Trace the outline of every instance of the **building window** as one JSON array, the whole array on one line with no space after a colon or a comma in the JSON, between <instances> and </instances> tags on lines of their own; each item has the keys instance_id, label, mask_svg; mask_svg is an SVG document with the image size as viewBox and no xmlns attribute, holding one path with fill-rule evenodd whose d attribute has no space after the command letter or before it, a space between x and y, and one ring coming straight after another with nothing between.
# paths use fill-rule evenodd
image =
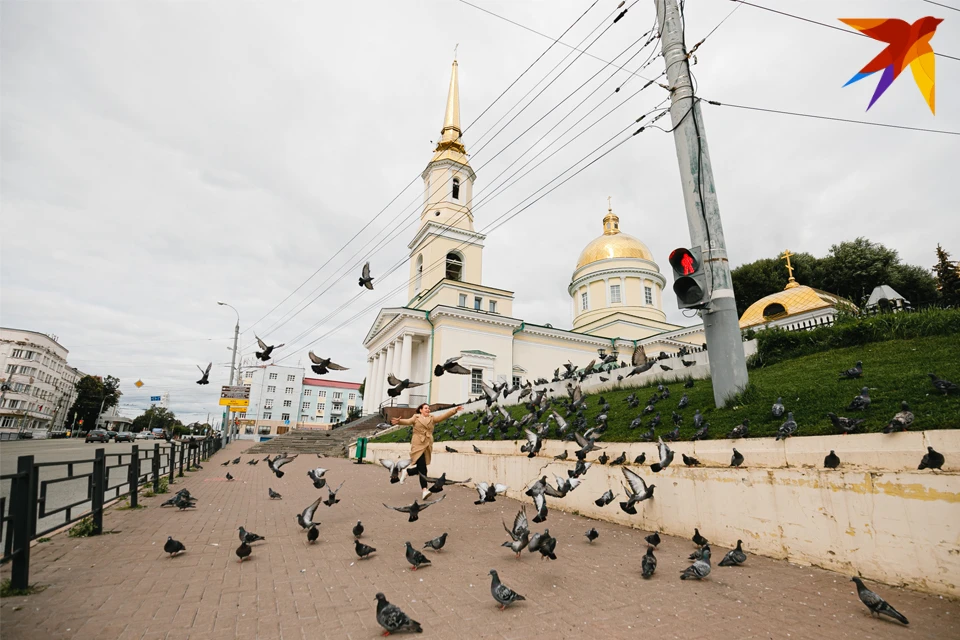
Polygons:
<instances>
[{"instance_id":1,"label":"building window","mask_svg":"<svg viewBox=\"0 0 960 640\"><path fill-rule=\"evenodd\" d=\"M515 386L520 386L521 382L521 380L520 376L513 376L512 379L512 385Z\"/></svg>"},{"instance_id":2,"label":"building window","mask_svg":"<svg viewBox=\"0 0 960 640\"><path fill-rule=\"evenodd\" d=\"M588 296L587 292L583 292L582 294L581 292L581 309L585 311L586 310L588 310Z\"/></svg>"},{"instance_id":3,"label":"building window","mask_svg":"<svg viewBox=\"0 0 960 640\"><path fill-rule=\"evenodd\" d=\"M482 369L472 369L471 372L471 394L482 394L483 392L481 385L483 374Z\"/></svg>"},{"instance_id":4,"label":"building window","mask_svg":"<svg viewBox=\"0 0 960 640\"><path fill-rule=\"evenodd\" d=\"M288 413L282 413L281 416L281 420L285 421L289 421L290 417L290 414Z\"/></svg>"},{"instance_id":5,"label":"building window","mask_svg":"<svg viewBox=\"0 0 960 640\"><path fill-rule=\"evenodd\" d=\"M276 386L270 385L268 385L267 390L268 393L274 393L276 390Z\"/></svg>"},{"instance_id":6,"label":"building window","mask_svg":"<svg viewBox=\"0 0 960 640\"><path fill-rule=\"evenodd\" d=\"M283 407L291 407L292 405L292 401L290 400L284 400L283 403Z\"/></svg>"},{"instance_id":7,"label":"building window","mask_svg":"<svg viewBox=\"0 0 960 640\"><path fill-rule=\"evenodd\" d=\"M653 301L652 288L644 286L645 303L648 305L652 305Z\"/></svg>"},{"instance_id":8,"label":"building window","mask_svg":"<svg viewBox=\"0 0 960 640\"><path fill-rule=\"evenodd\" d=\"M306 396L311 396L312 394L312 389L306 389L303 391L303 395Z\"/></svg>"},{"instance_id":9,"label":"building window","mask_svg":"<svg viewBox=\"0 0 960 640\"><path fill-rule=\"evenodd\" d=\"M458 178L453 178L452 185L452 198L455 200L459 199L460 182Z\"/></svg>"},{"instance_id":10,"label":"building window","mask_svg":"<svg viewBox=\"0 0 960 640\"><path fill-rule=\"evenodd\" d=\"M318 393L318 397L323 398L327 397L326 396L326 391L324 390L319 390Z\"/></svg>"},{"instance_id":11,"label":"building window","mask_svg":"<svg viewBox=\"0 0 960 640\"><path fill-rule=\"evenodd\" d=\"M462 277L463 262L461 257L457 254L452 252L447 254L446 259L446 272L445 277L451 280L460 281Z\"/></svg>"},{"instance_id":12,"label":"building window","mask_svg":"<svg viewBox=\"0 0 960 640\"><path fill-rule=\"evenodd\" d=\"M272 413L270 412L264 412L263 414L263 418L264 420L268 420L272 419Z\"/></svg>"},{"instance_id":13,"label":"building window","mask_svg":"<svg viewBox=\"0 0 960 640\"><path fill-rule=\"evenodd\" d=\"M475 297L474 300L474 309L476 310L480 310L481 308L482 303L482 299L479 297Z\"/></svg>"},{"instance_id":14,"label":"building window","mask_svg":"<svg viewBox=\"0 0 960 640\"><path fill-rule=\"evenodd\" d=\"M269 380L275 380L278 378L278 374L275 372L269 374Z\"/></svg>"},{"instance_id":15,"label":"building window","mask_svg":"<svg viewBox=\"0 0 960 640\"><path fill-rule=\"evenodd\" d=\"M496 304L497 304L495 300L490 300L489 303L489 312L494 313L498 312L497 311Z\"/></svg>"},{"instance_id":16,"label":"building window","mask_svg":"<svg viewBox=\"0 0 960 640\"><path fill-rule=\"evenodd\" d=\"M246 417L246 413L244 412L240 412L236 414L236 418L239 419L245 419Z\"/></svg>"},{"instance_id":17,"label":"building window","mask_svg":"<svg viewBox=\"0 0 960 640\"><path fill-rule=\"evenodd\" d=\"M264 409L268 409L272 408L273 399L266 399L264 402Z\"/></svg>"},{"instance_id":18,"label":"building window","mask_svg":"<svg viewBox=\"0 0 960 640\"><path fill-rule=\"evenodd\" d=\"M325 409L325 404L320 402L317 406L317 413L320 414L324 413Z\"/></svg>"},{"instance_id":19,"label":"building window","mask_svg":"<svg viewBox=\"0 0 960 640\"><path fill-rule=\"evenodd\" d=\"M461 307L466 307L467 303L467 295L465 294L459 294L459 299L458 306Z\"/></svg>"},{"instance_id":20,"label":"building window","mask_svg":"<svg viewBox=\"0 0 960 640\"><path fill-rule=\"evenodd\" d=\"M310 402L302 402L302 409L304 410L308 410L310 407Z\"/></svg>"},{"instance_id":21,"label":"building window","mask_svg":"<svg viewBox=\"0 0 960 640\"><path fill-rule=\"evenodd\" d=\"M292 388L294 387L286 387L285 390L285 394L292 394L294 389Z\"/></svg>"},{"instance_id":22,"label":"building window","mask_svg":"<svg viewBox=\"0 0 960 640\"><path fill-rule=\"evenodd\" d=\"M422 280L423 266L423 259L422 254L417 257L416 265L415 278L415 291L420 291L421 287Z\"/></svg>"},{"instance_id":23,"label":"building window","mask_svg":"<svg viewBox=\"0 0 960 640\"><path fill-rule=\"evenodd\" d=\"M611 284L610 287L610 299L611 303L621 303L621 288L619 284Z\"/></svg>"},{"instance_id":24,"label":"building window","mask_svg":"<svg viewBox=\"0 0 960 640\"><path fill-rule=\"evenodd\" d=\"M254 432L254 428L251 424L251 426L245 426L244 429L244 434L247 435L252 435Z\"/></svg>"},{"instance_id":25,"label":"building window","mask_svg":"<svg viewBox=\"0 0 960 640\"><path fill-rule=\"evenodd\" d=\"M261 435L269 435L271 431L271 427L267 425L261 425L258 429L258 433Z\"/></svg>"},{"instance_id":26,"label":"building window","mask_svg":"<svg viewBox=\"0 0 960 640\"><path fill-rule=\"evenodd\" d=\"M287 381L289 382L293 382L297 379L296 378L295 374L291 374L287 375Z\"/></svg>"},{"instance_id":27,"label":"building window","mask_svg":"<svg viewBox=\"0 0 960 640\"><path fill-rule=\"evenodd\" d=\"M334 392L333 395L333 400L341 400L342 398L342 392Z\"/></svg>"},{"instance_id":28,"label":"building window","mask_svg":"<svg viewBox=\"0 0 960 640\"><path fill-rule=\"evenodd\" d=\"M305 414L302 414L300 417L300 422L306 422L309 420L309 416Z\"/></svg>"}]
</instances>

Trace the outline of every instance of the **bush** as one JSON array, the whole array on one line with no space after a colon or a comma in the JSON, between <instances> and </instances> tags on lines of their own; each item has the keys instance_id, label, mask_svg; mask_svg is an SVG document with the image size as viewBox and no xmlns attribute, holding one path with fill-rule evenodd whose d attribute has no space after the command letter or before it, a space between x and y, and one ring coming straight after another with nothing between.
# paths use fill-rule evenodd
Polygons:
<instances>
[{"instance_id":1,"label":"bush","mask_svg":"<svg viewBox=\"0 0 960 640\"><path fill-rule=\"evenodd\" d=\"M159 494L163 494L168 493L169 489L169 478L165 477L161 477L159 481L159 487L156 493Z\"/></svg>"},{"instance_id":2,"label":"bush","mask_svg":"<svg viewBox=\"0 0 960 640\"><path fill-rule=\"evenodd\" d=\"M71 528L68 532L68 537L88 537L94 534L94 524L91 516L84 518Z\"/></svg>"}]
</instances>

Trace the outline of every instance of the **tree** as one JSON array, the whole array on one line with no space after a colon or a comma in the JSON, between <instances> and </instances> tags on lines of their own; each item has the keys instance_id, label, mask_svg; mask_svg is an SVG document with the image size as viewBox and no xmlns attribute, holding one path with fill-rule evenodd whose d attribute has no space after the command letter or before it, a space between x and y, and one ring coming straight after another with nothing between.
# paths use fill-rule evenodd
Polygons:
<instances>
[{"instance_id":1,"label":"tree","mask_svg":"<svg viewBox=\"0 0 960 640\"><path fill-rule=\"evenodd\" d=\"M159 428L163 429L169 433L173 433L174 427L178 425L182 426L180 422L172 411L164 407L152 406L141 415L134 419L131 427L131 431L137 432Z\"/></svg>"},{"instance_id":2,"label":"tree","mask_svg":"<svg viewBox=\"0 0 960 640\"><path fill-rule=\"evenodd\" d=\"M936 250L937 264L932 268L936 275L936 285L939 303L948 306L960 306L960 267L957 262L949 260L950 255L938 244Z\"/></svg>"},{"instance_id":3,"label":"tree","mask_svg":"<svg viewBox=\"0 0 960 640\"><path fill-rule=\"evenodd\" d=\"M936 303L938 295L937 288L937 281L927 269L914 265L901 264L895 266L891 271L891 278L888 284L905 298L910 304L912 308L918 308Z\"/></svg>"},{"instance_id":4,"label":"tree","mask_svg":"<svg viewBox=\"0 0 960 640\"><path fill-rule=\"evenodd\" d=\"M820 288L862 305L875 287L882 284L888 284L892 279L891 274L893 267L900 263L897 252L877 243L871 243L867 238L859 237L852 241L848 241L832 246L828 255L820 261L822 279Z\"/></svg>"},{"instance_id":5,"label":"tree","mask_svg":"<svg viewBox=\"0 0 960 640\"><path fill-rule=\"evenodd\" d=\"M365 377L358 390L359 397L363 397L365 389L366 379Z\"/></svg>"},{"instance_id":6,"label":"tree","mask_svg":"<svg viewBox=\"0 0 960 640\"><path fill-rule=\"evenodd\" d=\"M82 418L84 430L90 430L95 428L101 409L105 411L117 405L122 394L119 390L119 379L109 375L104 379L98 376L86 375L76 383L77 397L70 411L69 424L78 424Z\"/></svg>"}]
</instances>

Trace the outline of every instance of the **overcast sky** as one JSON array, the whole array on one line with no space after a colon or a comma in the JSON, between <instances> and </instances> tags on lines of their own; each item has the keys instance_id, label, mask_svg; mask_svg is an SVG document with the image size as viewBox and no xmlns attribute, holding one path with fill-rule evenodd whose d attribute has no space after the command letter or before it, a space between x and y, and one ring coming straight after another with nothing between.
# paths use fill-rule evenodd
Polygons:
<instances>
[{"instance_id":1,"label":"overcast sky","mask_svg":"<svg viewBox=\"0 0 960 640\"><path fill-rule=\"evenodd\" d=\"M219 415L218 388L228 380L234 313L215 301L226 300L240 311L242 355L252 361L254 329L270 344L287 343L275 355L306 366L309 347L351 368L336 378L361 382L367 370L362 340L380 307L404 304L406 265L342 309L358 292L356 263L384 236L390 239L370 257L375 276L405 258L421 202L421 174L440 132L454 46L458 45L464 140L476 173L474 223L480 232L603 143L669 97L657 84L630 98L646 82L627 74L586 55L578 55L557 44L485 114L481 114L552 42L462 2L39 2L0 3L2 232L0 236L0 325L57 334L73 365L88 373L120 377L123 413L133 417L149 405L149 395L170 392L171 407L184 422ZM790 251L824 255L834 243L862 235L893 248L909 263L931 266L937 241L960 258L956 180L960 138L704 105L703 114L731 265ZM609 195L624 230L647 243L669 281L667 253L689 243L673 136L651 128L630 140L490 234L484 251L483 284L516 291L515 317L568 328L572 320L566 287L583 245L600 233ZM841 87L885 46L880 42L742 5L699 48L693 70L701 98L741 105L960 132L960 60L936 58L937 115L932 115L907 70L866 113L878 77ZM960 13L917 0L756 0L758 4L847 29L837 18L945 18L931 42L935 51L960 58ZM640 53L641 36L655 25L654 2L642 0L591 46L620 0L600 0L562 40L600 58L636 69L660 48L656 41ZM586 10L590 2L476 0L475 4L556 38ZM688 48L704 37L738 5L720 0L688 0L686 7ZM498 190L506 178L555 140L541 159L623 101L618 109L514 185ZM390 207L338 256L273 313L267 313L310 276L414 179ZM669 320L689 325L670 294L664 300ZM199 388L197 368L213 360L210 386ZM553 78L550 87L501 132L500 128ZM660 57L639 74L654 79L664 70ZM561 134L602 101L602 105L561 139Z\"/></svg>"}]
</instances>

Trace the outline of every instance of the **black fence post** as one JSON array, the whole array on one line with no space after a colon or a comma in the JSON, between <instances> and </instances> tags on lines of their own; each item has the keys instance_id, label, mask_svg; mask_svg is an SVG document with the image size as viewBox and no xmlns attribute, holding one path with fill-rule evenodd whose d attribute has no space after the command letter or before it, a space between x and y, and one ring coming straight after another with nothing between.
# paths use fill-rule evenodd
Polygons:
<instances>
[{"instance_id":1,"label":"black fence post","mask_svg":"<svg viewBox=\"0 0 960 640\"><path fill-rule=\"evenodd\" d=\"M152 463L153 487L154 494L159 491L160 479L160 447L159 443L155 443L154 447Z\"/></svg>"},{"instance_id":2,"label":"black fence post","mask_svg":"<svg viewBox=\"0 0 960 640\"><path fill-rule=\"evenodd\" d=\"M93 519L93 535L101 535L103 528L103 511L104 497L106 485L106 474L105 449L99 448L95 450L95 458L93 462L92 487L91 508Z\"/></svg>"},{"instance_id":3,"label":"black fence post","mask_svg":"<svg viewBox=\"0 0 960 640\"><path fill-rule=\"evenodd\" d=\"M11 484L11 521L13 541L13 561L11 575L11 588L16 589L27 589L29 585L29 568L31 532L36 514L36 501L30 502L30 488L33 483L33 478L36 473L34 466L34 456L18 456L17 474L22 474Z\"/></svg>"},{"instance_id":4,"label":"black fence post","mask_svg":"<svg viewBox=\"0 0 960 640\"><path fill-rule=\"evenodd\" d=\"M169 445L168 459L169 469L169 479L168 481L171 486L174 482L175 466L175 448L174 443L170 442Z\"/></svg>"},{"instance_id":5,"label":"black fence post","mask_svg":"<svg viewBox=\"0 0 960 640\"><path fill-rule=\"evenodd\" d=\"M183 443L181 441L180 445L179 468L178 472L177 477L184 477L184 464L185 448Z\"/></svg>"},{"instance_id":6,"label":"black fence post","mask_svg":"<svg viewBox=\"0 0 960 640\"><path fill-rule=\"evenodd\" d=\"M138 492L140 471L139 456L139 449L138 445L132 445L132 455L128 469L129 495L130 506L136 509L138 501Z\"/></svg>"}]
</instances>

